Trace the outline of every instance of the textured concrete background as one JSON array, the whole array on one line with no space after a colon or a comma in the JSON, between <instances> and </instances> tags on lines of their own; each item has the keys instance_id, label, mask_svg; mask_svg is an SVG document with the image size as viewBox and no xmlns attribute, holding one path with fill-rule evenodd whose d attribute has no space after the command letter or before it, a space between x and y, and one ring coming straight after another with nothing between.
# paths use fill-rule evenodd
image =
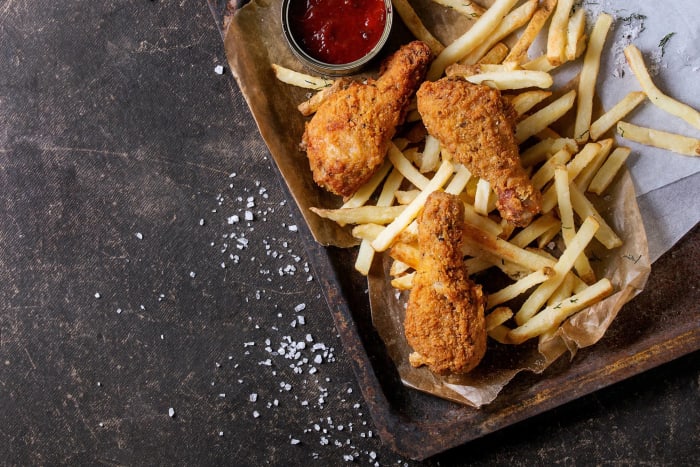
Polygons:
<instances>
[{"instance_id":1,"label":"textured concrete background","mask_svg":"<svg viewBox=\"0 0 700 467\"><path fill-rule=\"evenodd\" d=\"M132 0L63 2L0 0L0 250L0 464L214 465L338 465L352 460L361 465L419 465L390 452L379 440L305 254L294 208L288 204L272 163L242 97L230 76L213 71L225 61L218 31L205 2ZM698 378L700 361L695 353L426 461L423 465L697 464L700 459ZM653 280L654 287L695 288L681 271ZM697 227L678 251L663 259L670 264L697 248Z\"/></svg>"}]
</instances>

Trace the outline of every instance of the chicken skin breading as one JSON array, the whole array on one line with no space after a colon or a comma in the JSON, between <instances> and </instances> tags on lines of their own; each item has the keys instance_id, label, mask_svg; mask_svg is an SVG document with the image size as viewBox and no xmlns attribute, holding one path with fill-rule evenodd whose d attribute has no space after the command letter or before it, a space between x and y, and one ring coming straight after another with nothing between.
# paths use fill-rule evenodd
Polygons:
<instances>
[{"instance_id":1,"label":"chicken skin breading","mask_svg":"<svg viewBox=\"0 0 700 467\"><path fill-rule=\"evenodd\" d=\"M424 42L414 41L402 47L385 61L377 79L369 79L366 83L354 82L330 95L306 126L301 146L307 153L314 180L318 185L337 195L349 197L379 169L384 161L391 140L396 132L396 127L403 122L408 104L423 79L431 58L431 51Z\"/></svg>"},{"instance_id":2,"label":"chicken skin breading","mask_svg":"<svg viewBox=\"0 0 700 467\"><path fill-rule=\"evenodd\" d=\"M417 93L418 110L429 133L438 139L444 148L453 156L455 161L464 165L476 176L489 182L497 196L497 207L502 217L516 226L526 226L541 209L541 194L532 184L520 162L518 145L515 136L515 112L511 105L502 98L499 91L484 85L477 85L456 77L447 77L434 82L424 82Z\"/></svg>"},{"instance_id":3,"label":"chicken skin breading","mask_svg":"<svg viewBox=\"0 0 700 467\"><path fill-rule=\"evenodd\" d=\"M486 350L487 338L484 315L485 299L480 285L475 284L468 276L461 250L464 220L464 205L457 196L441 192L434 192L428 198L418 223L418 239L421 256L410 294L404 323L405 333L408 342L415 352L408 359L413 366L427 365L437 375L462 374L468 372L478 365Z\"/></svg>"}]
</instances>

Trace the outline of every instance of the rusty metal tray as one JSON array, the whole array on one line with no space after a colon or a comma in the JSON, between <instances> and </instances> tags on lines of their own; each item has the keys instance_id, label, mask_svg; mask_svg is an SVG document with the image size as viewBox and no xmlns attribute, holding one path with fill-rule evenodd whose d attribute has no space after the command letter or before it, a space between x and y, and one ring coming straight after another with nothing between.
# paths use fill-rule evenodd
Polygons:
<instances>
[{"instance_id":1,"label":"rusty metal tray","mask_svg":"<svg viewBox=\"0 0 700 467\"><path fill-rule=\"evenodd\" d=\"M625 306L602 340L593 346L579 351L573 359L562 358L540 375L521 373L502 391L494 402L477 410L438 398L403 386L381 340L372 326L366 279L353 270L355 251L322 246L314 241L297 208L293 206L305 244L307 254L324 291L327 303L377 429L384 443L401 455L420 460L536 415L634 375L700 349L700 288L687 285L700 283L700 273L696 266L700 261L700 227L696 226L675 247L656 262L644 291ZM216 23L223 26L225 17L246 2L239 0L207 0Z\"/></svg>"}]
</instances>

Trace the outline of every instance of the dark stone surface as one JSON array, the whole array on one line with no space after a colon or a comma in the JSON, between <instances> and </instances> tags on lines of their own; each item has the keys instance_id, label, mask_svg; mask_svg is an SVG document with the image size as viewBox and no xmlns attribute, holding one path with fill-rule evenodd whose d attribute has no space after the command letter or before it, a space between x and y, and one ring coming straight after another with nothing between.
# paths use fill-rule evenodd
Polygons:
<instances>
[{"instance_id":1,"label":"dark stone surface","mask_svg":"<svg viewBox=\"0 0 700 467\"><path fill-rule=\"evenodd\" d=\"M213 67L225 64L220 37L206 3L193 1L7 2L0 4L0 337L0 464L210 465L215 464L266 465L338 465L351 458L359 464L416 465L381 446L346 355L341 346L314 273L309 268L294 214L243 98L228 74L217 75ZM699 463L699 361L697 352L426 461L424 465L481 464L654 464L690 465ZM697 248L698 228L683 242L684 251ZM652 277L652 288L683 276Z\"/></svg>"}]
</instances>

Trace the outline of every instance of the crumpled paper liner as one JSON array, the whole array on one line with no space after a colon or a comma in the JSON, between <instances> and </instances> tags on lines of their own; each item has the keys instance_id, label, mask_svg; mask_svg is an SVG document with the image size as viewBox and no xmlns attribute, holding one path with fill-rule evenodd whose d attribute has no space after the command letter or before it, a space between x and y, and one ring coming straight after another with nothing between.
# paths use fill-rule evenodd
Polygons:
<instances>
[{"instance_id":1,"label":"crumpled paper liner","mask_svg":"<svg viewBox=\"0 0 700 467\"><path fill-rule=\"evenodd\" d=\"M388 354L396 366L405 385L450 400L477 407L493 402L500 392L520 371L540 373L568 351L572 357L579 349L595 344L604 334L624 304L642 291L651 270L646 237L636 200L633 184L629 174L624 170L603 198L595 198L594 203L599 212L622 239L623 246L609 251L594 240L587 253L598 278L607 277L612 281L615 293L598 303L577 313L564 322L551 338L537 345L537 338L517 346L499 344L490 339L486 355L477 368L465 376L442 377L435 375L425 367L413 368L407 358L412 350L405 339L403 323L409 292L399 292L389 284L391 259L384 255L382 267L374 269L368 279L373 322L387 349Z\"/></svg>"},{"instance_id":2,"label":"crumpled paper liner","mask_svg":"<svg viewBox=\"0 0 700 467\"><path fill-rule=\"evenodd\" d=\"M579 313L566 322L551 340L541 345L540 352L531 342L518 346L497 345L492 342L482 363L468 376L460 378L437 378L425 368L414 369L407 363L409 350L403 335L403 312L407 293L399 294L388 284L388 274L374 271L368 279L374 323L406 384L441 397L478 407L493 401L500 391L518 372L526 370L539 373L568 350L572 352L598 341L624 303L642 290L649 273L649 263L643 225L636 203L633 186L628 174L624 172L610 193L599 205L601 213L625 242L624 246L611 252L597 251L595 255L603 260L594 265L599 275L611 278L617 292L599 304ZM278 82L270 66L273 62L300 71L307 71L291 52L283 38L281 27L281 0L253 0L229 18L224 43L228 63L275 162L316 241L324 245L351 247L359 242L345 229L312 213L310 207L334 208L340 206L342 200L317 187L313 181L306 156L299 148L305 120L296 106L311 95L309 91ZM445 44L450 43L473 24L449 9L436 8L431 0L410 0L412 4L430 30ZM380 59L413 38L396 17L392 34L383 54L365 74L374 74ZM390 262L384 257L384 270ZM492 1L483 1L485 7Z\"/></svg>"}]
</instances>

